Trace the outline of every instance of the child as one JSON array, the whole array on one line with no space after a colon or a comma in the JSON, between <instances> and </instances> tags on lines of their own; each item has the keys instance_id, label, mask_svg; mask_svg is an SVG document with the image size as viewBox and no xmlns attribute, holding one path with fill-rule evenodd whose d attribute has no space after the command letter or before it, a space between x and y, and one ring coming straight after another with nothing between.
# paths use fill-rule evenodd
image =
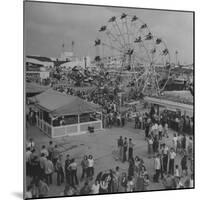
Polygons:
<instances>
[{"instance_id":1,"label":"child","mask_svg":"<svg viewBox=\"0 0 200 200\"><path fill-rule=\"evenodd\" d=\"M28 185L27 190L25 194L25 198L32 198L31 186L29 186Z\"/></svg>"},{"instance_id":2,"label":"child","mask_svg":"<svg viewBox=\"0 0 200 200\"><path fill-rule=\"evenodd\" d=\"M119 165L118 167L117 165L115 174L116 188L116 192L119 192L120 182L120 178Z\"/></svg>"},{"instance_id":3,"label":"child","mask_svg":"<svg viewBox=\"0 0 200 200\"><path fill-rule=\"evenodd\" d=\"M149 182L150 184L149 175L147 173L144 177L144 189L145 191L148 190Z\"/></svg>"},{"instance_id":4,"label":"child","mask_svg":"<svg viewBox=\"0 0 200 200\"><path fill-rule=\"evenodd\" d=\"M121 181L121 185L124 189L124 192L127 192L127 177L126 173L123 173L122 176Z\"/></svg>"},{"instance_id":5,"label":"child","mask_svg":"<svg viewBox=\"0 0 200 200\"><path fill-rule=\"evenodd\" d=\"M180 176L180 170L178 165L176 165L175 168L175 174L174 174L176 178L179 178Z\"/></svg>"},{"instance_id":6,"label":"child","mask_svg":"<svg viewBox=\"0 0 200 200\"><path fill-rule=\"evenodd\" d=\"M128 175L127 187L126 191L129 192L133 192L134 188L133 190L134 186L133 177L129 176Z\"/></svg>"}]
</instances>

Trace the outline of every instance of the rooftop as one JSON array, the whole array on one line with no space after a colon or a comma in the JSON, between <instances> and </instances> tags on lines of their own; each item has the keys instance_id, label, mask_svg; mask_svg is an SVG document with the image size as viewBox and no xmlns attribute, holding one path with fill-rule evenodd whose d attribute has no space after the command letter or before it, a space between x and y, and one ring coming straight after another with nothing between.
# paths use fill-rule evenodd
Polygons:
<instances>
[{"instance_id":1,"label":"rooftop","mask_svg":"<svg viewBox=\"0 0 200 200\"><path fill-rule=\"evenodd\" d=\"M68 115L86 113L93 112L100 108L98 105L87 102L80 98L76 96L66 95L57 91L53 90L54 89L50 89L36 96L30 98L30 100L31 100L36 103L36 105L54 115Z\"/></svg>"}]
</instances>

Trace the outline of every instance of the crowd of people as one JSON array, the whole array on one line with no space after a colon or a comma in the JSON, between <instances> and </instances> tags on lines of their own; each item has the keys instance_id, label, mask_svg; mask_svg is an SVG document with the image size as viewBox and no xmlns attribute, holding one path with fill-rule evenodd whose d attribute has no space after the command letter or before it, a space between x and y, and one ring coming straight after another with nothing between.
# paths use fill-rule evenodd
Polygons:
<instances>
[{"instance_id":1,"label":"crowd of people","mask_svg":"<svg viewBox=\"0 0 200 200\"><path fill-rule=\"evenodd\" d=\"M64 186L64 191L56 196L67 196L124 192L145 191L151 189L151 183L161 183L164 189L169 189L190 188L194 186L193 167L193 117L176 115L172 117L169 113L163 111L158 115L152 107L150 112L138 112L132 121L134 128L143 130L144 134L144 139L147 144L147 157L152 160L154 172L152 173L147 167L147 163L145 163L145 159L137 155L134 151L136 145L132 138L120 137L117 141L117 162L122 162L126 167L126 169L122 169L117 165L107 169L97 172L95 169L96 163L93 155L84 155L81 161L69 154L65 155L59 150L59 146L52 141L49 141L48 145L44 145L40 148L31 138L27 143L26 148L26 174L29 179L27 186L26 197L30 198L45 197L49 195L51 185ZM101 105L103 110L103 128L112 128L113 126L124 127L129 118L128 112L121 112L119 108L120 100L116 94L115 89L111 92L99 87L93 91L88 92L83 90L76 90L67 86L66 88L56 88L67 94L77 96L89 102ZM34 111L31 110L27 115L27 120L32 126L36 123ZM169 142L169 129L173 129L174 134L170 144Z\"/></svg>"},{"instance_id":2,"label":"crowd of people","mask_svg":"<svg viewBox=\"0 0 200 200\"><path fill-rule=\"evenodd\" d=\"M146 121L152 119L154 120L152 121L157 121L158 124L158 122L164 127L167 123L168 128L169 128L175 131L180 134L188 134L193 135L194 124L193 117L189 117L188 115L181 115L174 112L169 112L168 110L164 110L157 114L156 113L153 107L152 106L150 113L144 112L146 113L137 113L136 117L135 118L135 128L141 129L145 129L146 126L148 122Z\"/></svg>"},{"instance_id":3,"label":"crowd of people","mask_svg":"<svg viewBox=\"0 0 200 200\"><path fill-rule=\"evenodd\" d=\"M147 113L146 119L143 124L144 124L145 139L147 140L149 158L154 158L155 167L154 165L155 173L152 180L157 183L160 177L164 182L165 188L184 188L193 187L193 140L192 136L186 135L182 129L175 132L174 133L172 140L170 144L165 141L169 138L168 130L169 128L168 124L168 120L162 116L157 116L153 113L149 113L149 116ZM180 162L177 158L179 154ZM172 184L169 187L169 181Z\"/></svg>"},{"instance_id":4,"label":"crowd of people","mask_svg":"<svg viewBox=\"0 0 200 200\"><path fill-rule=\"evenodd\" d=\"M193 146L193 141L191 137L183 139L181 144L184 146L178 146L178 141L175 133L171 145L169 144L163 143L161 139L155 139L151 137L147 140L148 146L148 153L149 157L147 158L153 159L154 165L154 173L149 180L149 174L146 178L148 178L148 184L150 181L158 183L160 179L165 189L171 189L186 188L193 187L193 160L192 156ZM145 168L144 163L142 159L135 155L135 160L133 157L134 145L130 137L128 142L126 137L123 139L121 135L118 141L118 154L119 158L122 162L129 161L129 166L128 173L129 175L135 172L137 178L138 167L142 162L143 166L143 171ZM146 179L143 182L143 188L145 188ZM188 138L188 143L186 147L186 141ZM145 171L146 175L148 174L146 170ZM156 145L155 140L158 141Z\"/></svg>"},{"instance_id":5,"label":"crowd of people","mask_svg":"<svg viewBox=\"0 0 200 200\"><path fill-rule=\"evenodd\" d=\"M26 157L26 172L28 177L30 177L30 184L28 184L26 196L34 198L48 196L50 185L55 184L58 186L65 185L65 189L61 195L67 196L76 195L97 194L108 193L125 192L144 191L148 189L151 182L157 182L161 181L165 189L173 189L193 187L193 168L192 164L193 160L192 156L193 150L193 141L191 136L179 135L175 134L170 145L163 142L163 138L168 136L164 130L160 128L156 121L146 119L148 120L149 126L149 131L145 138L147 141L149 158L154 160L154 169L155 173L150 175L147 171L144 160L134 153L134 144L131 138L121 137L117 140L118 160L124 163L128 163L128 169L125 171L116 166L115 169L110 169L97 173L96 177L94 177L95 165L95 161L92 155L85 155L79 163L67 153L66 158L59 150L58 145L50 141L48 146L43 145L41 149L37 149L35 143L32 138L27 142ZM81 174L79 177L77 172L78 168L81 169ZM177 164L177 156L181 157ZM146 124L144 129L146 133ZM187 164L189 160L191 164ZM56 175L56 179L52 177Z\"/></svg>"},{"instance_id":6,"label":"crowd of people","mask_svg":"<svg viewBox=\"0 0 200 200\"><path fill-rule=\"evenodd\" d=\"M59 186L63 184L68 185L72 187L76 190L79 182L84 180L91 179L94 175L94 159L92 155L85 155L80 164L82 170L82 174L79 180L77 173L78 164L75 158L72 158L68 153L65 158L63 154L59 149L57 144L54 145L52 141L49 142L48 146L42 145L41 149L38 149L34 141L30 138L31 139L27 142L26 149L26 174L30 179L27 189L27 198L34 198L48 196L49 188L50 185L55 184ZM55 173L56 179L55 177L56 182L53 184L53 177Z\"/></svg>"},{"instance_id":7,"label":"crowd of people","mask_svg":"<svg viewBox=\"0 0 200 200\"><path fill-rule=\"evenodd\" d=\"M99 194L123 192L143 191L147 189L149 182L149 177L145 168L143 160L137 156L134 159L133 154L133 144L130 138L129 141L128 157L126 157L126 152L123 153L122 158L122 162L128 162L129 166L127 172L121 169L117 166L113 169L104 170L99 172L94 177L95 165L95 161L92 155L84 155L83 159L79 162L78 162L68 154L64 157L62 153L59 150L57 145L50 141L47 147L44 145L38 150L34 141L30 139L27 144L26 157L26 171L27 175L30 179L27 189L26 194L27 198L32 198L43 197L48 196L50 186L53 184L58 184L56 186L65 185L65 189L60 195L68 196L75 195ZM77 175L78 167L81 172L80 176ZM120 149L120 144L122 137L118 142L118 146ZM57 176L53 180L53 176ZM125 143L127 142L125 138Z\"/></svg>"}]
</instances>

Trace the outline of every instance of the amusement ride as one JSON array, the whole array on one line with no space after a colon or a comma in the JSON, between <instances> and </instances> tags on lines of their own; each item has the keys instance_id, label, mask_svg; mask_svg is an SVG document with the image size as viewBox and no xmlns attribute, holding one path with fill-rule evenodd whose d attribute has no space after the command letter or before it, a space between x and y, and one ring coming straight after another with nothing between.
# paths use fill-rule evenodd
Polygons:
<instances>
[{"instance_id":1,"label":"amusement ride","mask_svg":"<svg viewBox=\"0 0 200 200\"><path fill-rule=\"evenodd\" d=\"M165 42L162 38L155 36L148 25L137 16L123 13L119 16L114 16L109 19L106 24L100 27L94 44L96 51L96 55L95 60L97 65L115 78L117 83L123 87L130 87L134 88L135 92L139 92L145 95L153 94L160 95L164 89L169 79L171 70L170 65L170 56L169 51Z\"/></svg>"}]
</instances>

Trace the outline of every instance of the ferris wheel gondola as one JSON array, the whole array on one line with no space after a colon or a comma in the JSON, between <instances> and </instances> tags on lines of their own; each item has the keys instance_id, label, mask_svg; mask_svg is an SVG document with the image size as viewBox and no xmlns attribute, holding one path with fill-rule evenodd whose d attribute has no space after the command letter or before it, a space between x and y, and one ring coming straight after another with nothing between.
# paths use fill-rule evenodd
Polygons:
<instances>
[{"instance_id":1,"label":"ferris wheel gondola","mask_svg":"<svg viewBox=\"0 0 200 200\"><path fill-rule=\"evenodd\" d=\"M101 26L98 32L98 36L95 41L95 45L98 49L98 62L102 62L106 69L115 69L120 79L121 84L128 86L131 82L134 87L136 91L139 91L145 94L154 94L152 93L160 94L164 89L168 81L170 74L170 58L169 51L166 44L163 39L154 35L150 29L148 25L135 15L130 15L123 13L119 17L114 16L109 19L106 25ZM129 71L128 76L125 72Z\"/></svg>"}]
</instances>

